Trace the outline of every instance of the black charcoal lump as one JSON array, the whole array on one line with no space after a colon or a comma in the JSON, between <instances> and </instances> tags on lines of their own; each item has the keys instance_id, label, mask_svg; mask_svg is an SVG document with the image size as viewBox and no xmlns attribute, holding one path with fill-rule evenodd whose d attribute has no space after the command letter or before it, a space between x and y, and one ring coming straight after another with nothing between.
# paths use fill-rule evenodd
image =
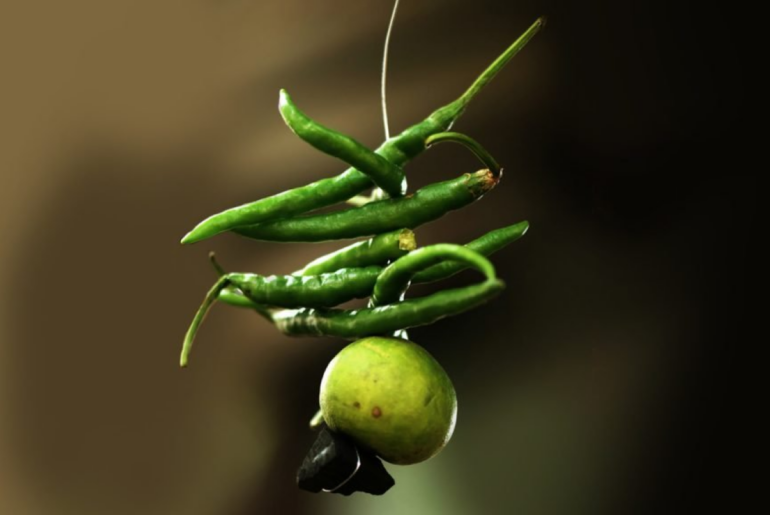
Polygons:
<instances>
[{"instance_id":1,"label":"black charcoal lump","mask_svg":"<svg viewBox=\"0 0 770 515\"><path fill-rule=\"evenodd\" d=\"M385 469L381 461L372 452L355 445L350 439L339 433L334 433L324 425L297 473L297 484L301 489L316 493L323 491L345 495L358 491L381 496L396 483Z\"/></svg>"}]
</instances>

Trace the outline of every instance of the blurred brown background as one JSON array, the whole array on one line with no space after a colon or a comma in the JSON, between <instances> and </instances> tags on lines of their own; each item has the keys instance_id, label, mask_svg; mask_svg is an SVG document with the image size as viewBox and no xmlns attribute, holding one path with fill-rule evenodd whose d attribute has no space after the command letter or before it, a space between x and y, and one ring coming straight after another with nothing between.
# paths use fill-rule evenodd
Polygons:
<instances>
[{"instance_id":1,"label":"blurred brown background","mask_svg":"<svg viewBox=\"0 0 770 515\"><path fill-rule=\"evenodd\" d=\"M383 498L312 495L296 489L293 476L313 438L305 426L315 409L320 375L343 341L284 338L251 313L216 306L201 332L189 370L177 369L183 332L213 278L205 254L214 248L227 269L286 274L339 244L300 245L257 243L226 235L184 249L177 242L194 224L215 211L340 172L344 166L304 145L284 127L276 109L278 89L284 86L309 115L374 147L383 139L378 91L382 45L392 2L324 0L69 1L0 2L0 224L3 233L0 279L0 514L293 514L478 513L558 514L651 513L713 500L727 470L720 465L724 447L713 421L728 408L720 378L725 348L739 341L747 240L753 223L755 184L741 166L735 137L744 100L742 45L726 7L661 2L403 0L393 35L389 79L390 130L397 132L461 93L477 74L539 15L549 15L549 25L474 102L456 127L483 142L506 167L505 180L480 203L419 230L420 243L465 242L495 227L528 219L531 233L494 258L509 290L487 308L410 333L441 361L455 382L459 400L458 429L446 451L420 466L391 468L398 485ZM479 167L464 150L442 145L408 167L412 189Z\"/></svg>"}]
</instances>

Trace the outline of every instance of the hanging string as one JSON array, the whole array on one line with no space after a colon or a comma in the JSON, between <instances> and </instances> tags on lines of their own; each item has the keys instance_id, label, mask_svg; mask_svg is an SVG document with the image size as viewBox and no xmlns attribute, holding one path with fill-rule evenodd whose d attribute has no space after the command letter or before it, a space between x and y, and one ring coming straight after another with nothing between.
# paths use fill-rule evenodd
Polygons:
<instances>
[{"instance_id":1,"label":"hanging string","mask_svg":"<svg viewBox=\"0 0 770 515\"><path fill-rule=\"evenodd\" d=\"M387 73L388 53L391 34L399 3L399 0L396 0L394 6L387 31L385 40L383 57L381 81L381 94L383 118L385 135L386 140L390 138L389 124L388 119L386 97L386 81Z\"/></svg>"}]
</instances>

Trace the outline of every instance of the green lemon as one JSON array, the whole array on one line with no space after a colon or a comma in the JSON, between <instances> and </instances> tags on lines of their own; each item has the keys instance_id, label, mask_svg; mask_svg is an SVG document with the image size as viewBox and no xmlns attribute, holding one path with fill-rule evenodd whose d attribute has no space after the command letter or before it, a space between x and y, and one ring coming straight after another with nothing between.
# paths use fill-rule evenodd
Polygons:
<instances>
[{"instance_id":1,"label":"green lemon","mask_svg":"<svg viewBox=\"0 0 770 515\"><path fill-rule=\"evenodd\" d=\"M411 464L423 461L437 454L451 438L456 421L457 405L455 391L450 379L438 362L423 348L412 342L396 338L370 337L353 342L346 347L329 363L322 380L320 394L320 404L324 419L331 429L346 434L360 444L369 448L386 461L397 464Z\"/></svg>"}]
</instances>

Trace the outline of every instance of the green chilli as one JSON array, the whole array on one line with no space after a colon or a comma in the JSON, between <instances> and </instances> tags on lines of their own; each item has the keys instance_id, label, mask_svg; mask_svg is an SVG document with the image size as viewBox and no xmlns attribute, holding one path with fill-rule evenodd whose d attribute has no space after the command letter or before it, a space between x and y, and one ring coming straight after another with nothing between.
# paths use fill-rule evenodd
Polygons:
<instances>
[{"instance_id":1,"label":"green chilli","mask_svg":"<svg viewBox=\"0 0 770 515\"><path fill-rule=\"evenodd\" d=\"M243 295L243 294L239 289L232 287L226 287L220 291L216 300L225 304L236 307L252 309L269 321L272 321L271 308L268 306L256 303Z\"/></svg>"},{"instance_id":2,"label":"green chilli","mask_svg":"<svg viewBox=\"0 0 770 515\"><path fill-rule=\"evenodd\" d=\"M416 248L416 239L413 231L409 229L402 229L378 235L365 241L358 242L316 259L308 264L301 270L293 275L314 275L333 272L342 268L361 267L373 265L383 265L404 255Z\"/></svg>"},{"instance_id":3,"label":"green chilli","mask_svg":"<svg viewBox=\"0 0 770 515\"><path fill-rule=\"evenodd\" d=\"M496 276L494 267L489 260L477 252L463 246L452 244L436 244L416 250L391 264L382 271L375 283L370 305L375 306L395 303L400 299L418 272L432 266L447 260L451 260L477 269L485 275L488 280L494 280Z\"/></svg>"},{"instance_id":4,"label":"green chilli","mask_svg":"<svg viewBox=\"0 0 770 515\"><path fill-rule=\"evenodd\" d=\"M502 168L487 150L475 140L464 134L453 132L442 132L428 137L425 142L426 149L436 143L447 142L459 143L469 149L484 165L488 169L492 172L495 177L500 177L502 173Z\"/></svg>"},{"instance_id":5,"label":"green chilli","mask_svg":"<svg viewBox=\"0 0 770 515\"><path fill-rule=\"evenodd\" d=\"M484 256L489 256L494 253L522 237L527 232L529 225L528 221L524 221L513 225L491 231L483 236L466 244L465 247L479 253ZM442 280L447 278L466 269L467 265L465 263L456 261L444 261L417 273L413 279L413 283L427 283Z\"/></svg>"},{"instance_id":6,"label":"green chilli","mask_svg":"<svg viewBox=\"0 0 770 515\"><path fill-rule=\"evenodd\" d=\"M361 193L372 186L370 178L353 167L338 176L321 180L253 202L232 208L211 216L198 224L182 240L183 244L194 243L234 228L286 218L344 201ZM401 167L425 150L425 140L431 135L449 130L452 125L462 114L470 102L529 41L544 26L545 18L539 18L535 23L493 62L458 99L436 110L423 121L408 128L398 135L389 139L374 151L397 167Z\"/></svg>"},{"instance_id":7,"label":"green chilli","mask_svg":"<svg viewBox=\"0 0 770 515\"><path fill-rule=\"evenodd\" d=\"M353 310L304 308L295 310L282 310L272 314L273 322L278 330L289 336L329 336L353 339L376 335L389 334L404 329L431 324L443 318L467 311L483 304L498 295L504 288L504 283L496 278L462 288L439 291L429 296L406 300L392 304L370 308Z\"/></svg>"},{"instance_id":8,"label":"green chilli","mask_svg":"<svg viewBox=\"0 0 770 515\"><path fill-rule=\"evenodd\" d=\"M298 276L312 276L331 273L346 268L361 268L376 265L385 265L389 261L397 259L417 247L414 232L409 229L402 229L387 233L359 242L318 258L307 265L303 269L291 275ZM233 287L228 287L220 292L218 300L232 306L255 309L261 313L267 308L244 296L242 292ZM215 258L211 256L212 263L220 275L226 274L216 262Z\"/></svg>"},{"instance_id":9,"label":"green chilli","mask_svg":"<svg viewBox=\"0 0 770 515\"><path fill-rule=\"evenodd\" d=\"M408 196L394 199L387 199L370 203L363 206L325 214L305 216L233 229L236 233L253 239L288 242L316 242L360 237L383 233L404 227L413 228L437 219L448 212L465 206L480 198L497 184L498 180L488 169L471 174L465 174L459 178L429 185Z\"/></svg>"},{"instance_id":10,"label":"green chilli","mask_svg":"<svg viewBox=\"0 0 770 515\"><path fill-rule=\"evenodd\" d=\"M226 287L219 292L217 300L226 304L237 307L256 309L260 307L257 303L246 297L237 287Z\"/></svg>"},{"instance_id":11,"label":"green chilli","mask_svg":"<svg viewBox=\"0 0 770 515\"><path fill-rule=\"evenodd\" d=\"M363 298L370 295L377 279L383 269L378 265L361 268L346 268L330 273L306 276L282 275L266 276L248 273L230 273L225 276L229 284L242 292L245 297L258 304L287 308L298 307L325 307L334 306L356 298Z\"/></svg>"},{"instance_id":12,"label":"green chilli","mask_svg":"<svg viewBox=\"0 0 770 515\"><path fill-rule=\"evenodd\" d=\"M377 265L363 268L342 269L332 273L310 276L263 276L256 274L230 273L222 275L208 293L195 316L185 338L180 364L185 365L196 333L206 314L216 300L220 300L241 307L251 308L270 319L276 308L311 307L321 307L334 306L352 299L365 297L370 295L383 268ZM221 273L221 269L212 256L212 262Z\"/></svg>"},{"instance_id":13,"label":"green chilli","mask_svg":"<svg viewBox=\"0 0 770 515\"><path fill-rule=\"evenodd\" d=\"M286 91L282 89L280 93L279 110L287 126L301 139L320 151L340 159L366 175L376 186L381 188L393 197L401 196L406 193L407 183L403 170L380 155L372 151L356 140L348 136L323 126L310 118L295 105Z\"/></svg>"},{"instance_id":14,"label":"green chilli","mask_svg":"<svg viewBox=\"0 0 770 515\"><path fill-rule=\"evenodd\" d=\"M203 302L196 313L183 341L183 346L180 358L180 366L184 368L187 364L190 351L191 351L194 339L200 326L204 320L209 310L218 297L220 293L228 284L227 277L223 275L212 287L206 295Z\"/></svg>"}]
</instances>

